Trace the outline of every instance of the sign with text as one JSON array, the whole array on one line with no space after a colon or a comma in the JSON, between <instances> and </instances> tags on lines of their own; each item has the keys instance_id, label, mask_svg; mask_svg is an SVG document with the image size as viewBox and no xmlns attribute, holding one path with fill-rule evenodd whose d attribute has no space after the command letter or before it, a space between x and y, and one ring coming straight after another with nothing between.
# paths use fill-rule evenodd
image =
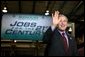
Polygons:
<instances>
[{"instance_id":1,"label":"sign with text","mask_svg":"<svg viewBox=\"0 0 85 57\"><path fill-rule=\"evenodd\" d=\"M1 38L4 39L19 40L42 40L43 34L49 27L52 23L52 20L50 16L39 15L35 15L23 14L4 14L2 17L2 21L1 25L2 23L1 28Z\"/></svg>"}]
</instances>

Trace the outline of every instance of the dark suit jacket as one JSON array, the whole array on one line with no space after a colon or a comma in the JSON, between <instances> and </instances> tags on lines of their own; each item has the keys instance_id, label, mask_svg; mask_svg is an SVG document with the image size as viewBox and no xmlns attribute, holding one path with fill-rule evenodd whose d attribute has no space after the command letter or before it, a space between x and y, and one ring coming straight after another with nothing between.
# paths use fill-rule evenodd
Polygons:
<instances>
[{"instance_id":1,"label":"dark suit jacket","mask_svg":"<svg viewBox=\"0 0 85 57\"><path fill-rule=\"evenodd\" d=\"M58 30L56 28L53 32L51 29L51 26L45 33L43 39L43 43L46 43L47 45L45 50L45 54L43 55L48 56L66 56L65 53L64 49L64 45L62 39L61 40L62 37ZM69 45L69 54L70 56L74 56L78 55L77 50L76 42L75 42L74 38L69 35L71 34L66 33L68 37Z\"/></svg>"}]
</instances>

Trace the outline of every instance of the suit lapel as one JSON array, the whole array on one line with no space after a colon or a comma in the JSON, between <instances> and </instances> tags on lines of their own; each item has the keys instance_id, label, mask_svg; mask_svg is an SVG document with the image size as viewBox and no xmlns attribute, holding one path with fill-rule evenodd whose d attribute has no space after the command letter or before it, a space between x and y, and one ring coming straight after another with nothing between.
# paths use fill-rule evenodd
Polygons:
<instances>
[{"instance_id":1,"label":"suit lapel","mask_svg":"<svg viewBox=\"0 0 85 57\"><path fill-rule=\"evenodd\" d=\"M64 46L62 38L62 36L58 30L56 29L54 33L57 35L55 36L59 36L57 38L59 41L60 46L63 48L64 51Z\"/></svg>"}]
</instances>

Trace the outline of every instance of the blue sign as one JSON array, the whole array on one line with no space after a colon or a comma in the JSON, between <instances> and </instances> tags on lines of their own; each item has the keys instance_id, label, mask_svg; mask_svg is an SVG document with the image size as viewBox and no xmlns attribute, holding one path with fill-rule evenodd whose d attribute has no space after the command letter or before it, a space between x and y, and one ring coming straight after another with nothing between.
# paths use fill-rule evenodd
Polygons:
<instances>
[{"instance_id":1,"label":"blue sign","mask_svg":"<svg viewBox=\"0 0 85 57\"><path fill-rule=\"evenodd\" d=\"M2 16L2 20L1 31L1 38L4 39L19 40L42 40L44 32L49 28L50 25L51 27L52 22L52 18L49 16L39 15L35 15L21 14L6 14Z\"/></svg>"}]
</instances>

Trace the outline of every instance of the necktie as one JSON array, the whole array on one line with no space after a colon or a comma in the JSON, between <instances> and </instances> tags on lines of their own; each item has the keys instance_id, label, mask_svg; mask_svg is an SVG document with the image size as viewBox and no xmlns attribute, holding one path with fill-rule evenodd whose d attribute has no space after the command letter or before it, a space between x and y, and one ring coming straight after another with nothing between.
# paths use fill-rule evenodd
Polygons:
<instances>
[{"instance_id":1,"label":"necktie","mask_svg":"<svg viewBox=\"0 0 85 57\"><path fill-rule=\"evenodd\" d=\"M62 33L62 38L63 36L62 40L63 38L64 48L67 56L68 52L68 48L67 41L65 35L65 33Z\"/></svg>"}]
</instances>

